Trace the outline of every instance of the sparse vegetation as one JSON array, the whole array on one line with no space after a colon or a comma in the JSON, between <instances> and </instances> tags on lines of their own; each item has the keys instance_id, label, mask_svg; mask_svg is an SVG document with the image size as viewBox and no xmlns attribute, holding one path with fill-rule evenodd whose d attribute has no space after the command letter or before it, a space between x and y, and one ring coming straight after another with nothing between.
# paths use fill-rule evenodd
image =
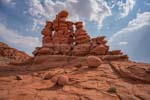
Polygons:
<instances>
[{"instance_id":1,"label":"sparse vegetation","mask_svg":"<svg viewBox=\"0 0 150 100\"><path fill-rule=\"evenodd\" d=\"M107 91L107 92L112 93L116 93L117 91L116 87L110 87Z\"/></svg>"}]
</instances>

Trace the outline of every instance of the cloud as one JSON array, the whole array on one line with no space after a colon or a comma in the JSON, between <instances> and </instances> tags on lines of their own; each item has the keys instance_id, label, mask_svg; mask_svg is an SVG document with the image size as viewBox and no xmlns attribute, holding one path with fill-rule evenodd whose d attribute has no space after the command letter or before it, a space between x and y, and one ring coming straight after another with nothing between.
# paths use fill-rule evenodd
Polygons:
<instances>
[{"instance_id":1,"label":"cloud","mask_svg":"<svg viewBox=\"0 0 150 100\"><path fill-rule=\"evenodd\" d=\"M17 3L12 0L2 0L2 3L6 5L11 5L13 7L16 5L16 4Z\"/></svg>"},{"instance_id":2,"label":"cloud","mask_svg":"<svg viewBox=\"0 0 150 100\"><path fill-rule=\"evenodd\" d=\"M118 43L120 44L118 45L123 46L128 44L128 42L123 41Z\"/></svg>"},{"instance_id":3,"label":"cloud","mask_svg":"<svg viewBox=\"0 0 150 100\"><path fill-rule=\"evenodd\" d=\"M98 23L99 27L99 29L102 25L102 23L106 16L111 16L111 10L109 6L107 4L105 0L72 0L64 0L63 2L58 0L55 1L55 2L51 0L43 0L42 2L39 0L29 0L29 14L33 17L34 23L34 30L37 25L42 25L44 24L46 20L50 20L54 19L55 15L60 11L66 9L69 13L69 20L77 21L82 20L88 20L93 21Z\"/></svg>"},{"instance_id":4,"label":"cloud","mask_svg":"<svg viewBox=\"0 0 150 100\"><path fill-rule=\"evenodd\" d=\"M132 11L133 8L136 2L136 0L126 0L124 3L122 0L117 2L118 8L120 13L119 14L119 18L123 18L127 16L128 16L129 12Z\"/></svg>"},{"instance_id":5,"label":"cloud","mask_svg":"<svg viewBox=\"0 0 150 100\"><path fill-rule=\"evenodd\" d=\"M150 49L149 45L150 41L149 36L150 38L150 29L149 31L150 25L150 12L145 12L143 13L139 14L138 13L136 18L129 22L127 27L116 33L109 39L108 43L113 50L116 49L121 49L125 52L123 53L127 53L131 59L139 61L140 58L140 61L145 61L149 59L150 59ZM122 41L125 41L129 44L121 46L123 45L121 44L126 44L126 43Z\"/></svg>"},{"instance_id":6,"label":"cloud","mask_svg":"<svg viewBox=\"0 0 150 100\"><path fill-rule=\"evenodd\" d=\"M131 32L142 27L146 25L150 25L150 12L145 12L141 14L137 14L137 18L132 20L132 21L129 22L127 27L116 33L109 39L109 43L110 43L115 40L115 38L124 34L128 34L128 32Z\"/></svg>"},{"instance_id":7,"label":"cloud","mask_svg":"<svg viewBox=\"0 0 150 100\"><path fill-rule=\"evenodd\" d=\"M1 38L9 44L11 44L18 48L21 48L26 50L30 52L31 54L31 52L34 48L35 47L40 45L40 42L38 38L37 37L27 36L23 36L21 35L17 32L13 30L8 28L4 25L0 23L0 38Z\"/></svg>"}]
</instances>

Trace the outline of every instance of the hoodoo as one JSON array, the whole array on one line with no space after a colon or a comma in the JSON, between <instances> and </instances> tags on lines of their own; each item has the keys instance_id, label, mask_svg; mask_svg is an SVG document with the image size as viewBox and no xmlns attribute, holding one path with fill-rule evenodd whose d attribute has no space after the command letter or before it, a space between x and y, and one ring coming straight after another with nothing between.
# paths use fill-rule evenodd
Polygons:
<instances>
[{"instance_id":1,"label":"hoodoo","mask_svg":"<svg viewBox=\"0 0 150 100\"><path fill-rule=\"evenodd\" d=\"M67 20L68 14L68 12L64 10L62 11L58 13L53 21L47 21L44 28L41 33L42 33L43 37L42 42L42 47L37 47L35 51L33 53L34 56L51 55L57 55L76 56L81 56L81 57L89 55L93 55L100 56L104 59L109 60L128 60L128 58L125 54L124 56L120 50L110 51L109 50L109 46L105 44L108 42L105 40L105 36L99 36L95 38L91 38L88 34L88 33L84 28L83 22L82 21L76 22L69 21Z\"/></svg>"}]
</instances>

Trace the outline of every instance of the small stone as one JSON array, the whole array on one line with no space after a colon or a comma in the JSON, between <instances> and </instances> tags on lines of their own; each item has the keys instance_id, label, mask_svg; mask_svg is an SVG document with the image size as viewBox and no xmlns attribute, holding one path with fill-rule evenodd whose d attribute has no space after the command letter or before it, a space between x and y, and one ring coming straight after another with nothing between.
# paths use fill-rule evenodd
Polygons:
<instances>
[{"instance_id":1,"label":"small stone","mask_svg":"<svg viewBox=\"0 0 150 100\"><path fill-rule=\"evenodd\" d=\"M58 78L58 82L57 80L58 85L62 85L63 86L69 83L69 79L68 76L64 75L60 75Z\"/></svg>"},{"instance_id":2,"label":"small stone","mask_svg":"<svg viewBox=\"0 0 150 100\"><path fill-rule=\"evenodd\" d=\"M16 75L16 80L22 80L22 77L20 75Z\"/></svg>"},{"instance_id":3,"label":"small stone","mask_svg":"<svg viewBox=\"0 0 150 100\"><path fill-rule=\"evenodd\" d=\"M88 65L88 67L92 68L96 68L102 64L103 63L101 59L99 57L93 56L88 56L86 60Z\"/></svg>"}]
</instances>

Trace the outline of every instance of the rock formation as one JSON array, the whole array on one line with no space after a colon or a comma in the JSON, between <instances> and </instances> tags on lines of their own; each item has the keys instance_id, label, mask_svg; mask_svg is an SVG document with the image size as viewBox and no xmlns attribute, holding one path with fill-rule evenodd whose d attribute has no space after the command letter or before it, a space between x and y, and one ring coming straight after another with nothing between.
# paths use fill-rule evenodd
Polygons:
<instances>
[{"instance_id":1,"label":"rock formation","mask_svg":"<svg viewBox=\"0 0 150 100\"><path fill-rule=\"evenodd\" d=\"M61 11L56 17L53 21L47 21L45 26L41 33L42 33L43 37L42 42L42 47L36 47L36 49L33 53L34 57L28 60L28 63L20 64L19 66L13 65L9 63L1 63L3 62L0 58L0 100L150 100L150 64L138 63L128 60L128 56L123 54L120 50L116 50L110 51L104 36L100 36L95 38L91 38L86 31L83 26L83 22L75 22L67 21L66 19L68 15L68 11ZM0 55L9 58L14 59L17 61L24 61L30 57L24 53L15 49L9 47L6 44L0 43Z\"/></svg>"},{"instance_id":2,"label":"rock formation","mask_svg":"<svg viewBox=\"0 0 150 100\"><path fill-rule=\"evenodd\" d=\"M43 43L42 47L37 47L35 51L33 52L34 56L47 55L57 55L76 56L83 56L92 55L101 56L109 60L128 60L128 58L127 56L122 54L120 50L110 51L109 50L109 46L106 45L107 41L106 41L104 36L100 36L95 38L91 38L88 34L84 28L83 22L79 21L80 22L75 22L69 21L67 20L68 14L68 12L64 10L58 13L53 21L47 21L43 30L42 31L43 39L42 43ZM118 59L116 57L117 55ZM105 57L106 56L108 57Z\"/></svg>"},{"instance_id":3,"label":"rock formation","mask_svg":"<svg viewBox=\"0 0 150 100\"><path fill-rule=\"evenodd\" d=\"M30 58L30 56L23 52L13 48L9 47L7 44L0 42L0 55L1 57L5 57L15 61L19 63L24 62Z\"/></svg>"}]
</instances>

